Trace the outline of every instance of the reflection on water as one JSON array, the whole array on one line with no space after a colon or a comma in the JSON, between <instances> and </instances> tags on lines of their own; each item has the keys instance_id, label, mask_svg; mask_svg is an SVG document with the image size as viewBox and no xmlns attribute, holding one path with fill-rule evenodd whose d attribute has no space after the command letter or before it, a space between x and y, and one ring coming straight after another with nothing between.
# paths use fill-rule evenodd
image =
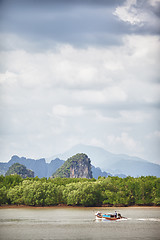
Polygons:
<instances>
[{"instance_id":1,"label":"reflection on water","mask_svg":"<svg viewBox=\"0 0 160 240\"><path fill-rule=\"evenodd\" d=\"M0 209L0 240L30 240L28 239L36 240L40 239L47 240L57 240L61 239L70 240L79 240L86 239L84 240L111 239L124 239L122 240L134 239L159 240L160 232L160 208L124 208L116 209L124 216L128 218L115 221L101 220L95 220L94 214L99 209L102 213L114 211L115 209L99 208L59 208L29 208L7 209Z\"/></svg>"}]
</instances>

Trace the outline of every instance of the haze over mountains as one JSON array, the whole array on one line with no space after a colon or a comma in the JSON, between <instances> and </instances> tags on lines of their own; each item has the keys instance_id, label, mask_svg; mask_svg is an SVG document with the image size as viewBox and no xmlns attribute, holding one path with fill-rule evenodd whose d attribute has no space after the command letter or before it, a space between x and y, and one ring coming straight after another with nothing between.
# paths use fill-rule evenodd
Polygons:
<instances>
[{"instance_id":1,"label":"haze over mountains","mask_svg":"<svg viewBox=\"0 0 160 240\"><path fill-rule=\"evenodd\" d=\"M109 172L112 174L122 174L129 175L134 177L141 176L153 175L154 176L160 177L160 165L152 163L138 157L133 156L129 156L125 154L114 154L107 151L102 148L93 146L79 144L73 147L69 150L64 153L53 156L52 159L57 158L57 157L61 159L66 160L71 156L75 155L77 153L82 153L80 152L87 154L90 159L91 159L92 165L99 168L104 171Z\"/></svg>"},{"instance_id":2,"label":"haze over mountains","mask_svg":"<svg viewBox=\"0 0 160 240\"><path fill-rule=\"evenodd\" d=\"M19 157L15 155L14 155L8 163L0 163L0 174L2 174L4 175L6 171L7 171L9 167L15 163L19 163L26 166L29 170L30 169L34 171L34 176L38 176L40 178L47 177L47 178L51 176L55 170L56 171L64 162L64 161L59 159L55 159L50 162L51 163L46 163L45 159L44 158L35 160L36 159L31 159L23 157Z\"/></svg>"},{"instance_id":3,"label":"haze over mountains","mask_svg":"<svg viewBox=\"0 0 160 240\"><path fill-rule=\"evenodd\" d=\"M34 159L27 159L24 157L13 156L8 163L0 163L0 174L5 174L5 173L11 165L17 162L24 165L29 169L34 170L35 176L42 177L50 177L64 162L66 160L74 155L78 153L85 153L90 158L92 166L93 177L96 178L99 176L117 175L121 177L130 176L136 177L143 176L148 176L148 175L160 177L160 165L149 162L137 157L134 157L123 154L114 154L107 151L99 147L90 146L84 145L77 145L72 148L64 153L61 153L47 159L44 158L36 160Z\"/></svg>"}]
</instances>

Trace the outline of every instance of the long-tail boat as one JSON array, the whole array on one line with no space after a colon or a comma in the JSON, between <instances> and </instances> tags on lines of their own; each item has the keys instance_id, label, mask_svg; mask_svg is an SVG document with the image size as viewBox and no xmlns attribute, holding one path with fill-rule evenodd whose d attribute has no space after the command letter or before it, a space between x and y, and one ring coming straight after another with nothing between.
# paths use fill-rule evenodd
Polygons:
<instances>
[{"instance_id":1,"label":"long-tail boat","mask_svg":"<svg viewBox=\"0 0 160 240\"><path fill-rule=\"evenodd\" d=\"M125 217L122 217L120 213L116 213L115 211L115 214L111 213L105 214L100 213L102 212L97 212L95 215L97 220L98 218L99 220L102 219L114 221L124 218Z\"/></svg>"}]
</instances>

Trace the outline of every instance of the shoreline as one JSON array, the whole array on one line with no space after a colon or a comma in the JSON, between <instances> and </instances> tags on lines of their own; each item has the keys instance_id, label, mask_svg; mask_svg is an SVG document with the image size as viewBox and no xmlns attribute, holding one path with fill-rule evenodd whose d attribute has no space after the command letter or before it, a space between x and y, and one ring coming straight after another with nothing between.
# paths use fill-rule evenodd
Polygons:
<instances>
[{"instance_id":1,"label":"shoreline","mask_svg":"<svg viewBox=\"0 0 160 240\"><path fill-rule=\"evenodd\" d=\"M123 208L127 208L125 209L130 208L160 208L160 206L139 206L135 205L131 206L98 206L100 207L95 206L91 207L77 206L70 206L64 205L48 206L34 206L18 205L2 205L1 207L0 205L0 209L17 209L24 208L28 209L26 208L33 209L42 209L59 208L82 208L89 209L87 208L96 209L108 209Z\"/></svg>"}]
</instances>

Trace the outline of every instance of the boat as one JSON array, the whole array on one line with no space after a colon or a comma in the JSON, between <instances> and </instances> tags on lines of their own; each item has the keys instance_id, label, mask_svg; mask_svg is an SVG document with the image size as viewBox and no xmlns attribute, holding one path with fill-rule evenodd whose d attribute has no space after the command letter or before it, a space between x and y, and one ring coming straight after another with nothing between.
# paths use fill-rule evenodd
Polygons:
<instances>
[{"instance_id":1,"label":"boat","mask_svg":"<svg viewBox=\"0 0 160 240\"><path fill-rule=\"evenodd\" d=\"M112 213L102 214L101 212L97 212L95 215L97 220L109 220L114 221L119 220L123 218L125 217L122 217L120 213L115 212L114 214Z\"/></svg>"}]
</instances>

